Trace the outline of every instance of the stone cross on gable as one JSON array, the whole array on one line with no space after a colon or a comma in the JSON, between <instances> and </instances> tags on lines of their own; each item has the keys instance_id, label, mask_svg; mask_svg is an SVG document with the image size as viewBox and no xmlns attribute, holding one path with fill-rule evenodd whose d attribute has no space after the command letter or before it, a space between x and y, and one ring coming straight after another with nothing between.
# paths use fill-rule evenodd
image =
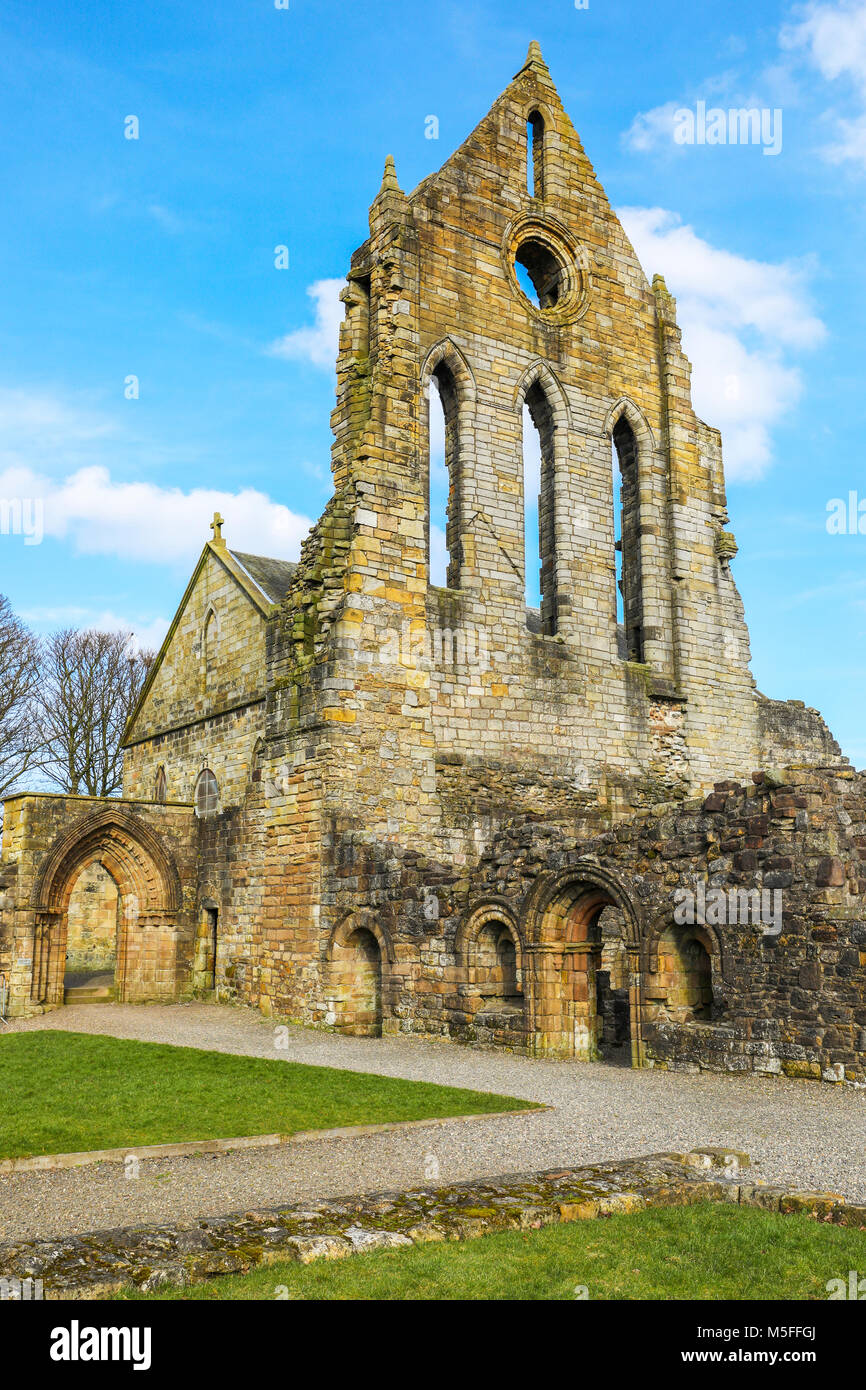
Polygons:
<instances>
[{"instance_id":1,"label":"stone cross on gable","mask_svg":"<svg viewBox=\"0 0 866 1390\"><path fill-rule=\"evenodd\" d=\"M219 511L215 511L210 526L214 533L214 541L222 541L221 528L226 520L220 515Z\"/></svg>"}]
</instances>

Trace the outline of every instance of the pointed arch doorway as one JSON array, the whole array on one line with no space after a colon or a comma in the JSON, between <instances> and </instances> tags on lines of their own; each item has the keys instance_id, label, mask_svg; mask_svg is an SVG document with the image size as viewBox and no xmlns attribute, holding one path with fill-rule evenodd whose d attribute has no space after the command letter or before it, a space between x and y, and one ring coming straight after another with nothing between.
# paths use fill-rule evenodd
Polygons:
<instances>
[{"instance_id":1,"label":"pointed arch doorway","mask_svg":"<svg viewBox=\"0 0 866 1390\"><path fill-rule=\"evenodd\" d=\"M532 1048L538 1055L551 1055L589 1061L614 1061L635 1067L643 1066L640 936L637 915L630 900L615 878L593 862L556 875L545 875L537 885L526 912L527 950L532 962Z\"/></svg>"},{"instance_id":2,"label":"pointed arch doorway","mask_svg":"<svg viewBox=\"0 0 866 1390\"><path fill-rule=\"evenodd\" d=\"M156 834L135 817L113 808L85 818L57 837L42 866L33 889L34 928L30 1003L47 1008L64 1004L68 995L67 977L87 972L88 962L98 968L92 973L107 975L113 971L109 996L125 1002L176 998L180 973L177 924L182 899L177 871ZM88 911L85 893L94 884L102 906ZM113 941L109 925L113 908Z\"/></svg>"}]
</instances>

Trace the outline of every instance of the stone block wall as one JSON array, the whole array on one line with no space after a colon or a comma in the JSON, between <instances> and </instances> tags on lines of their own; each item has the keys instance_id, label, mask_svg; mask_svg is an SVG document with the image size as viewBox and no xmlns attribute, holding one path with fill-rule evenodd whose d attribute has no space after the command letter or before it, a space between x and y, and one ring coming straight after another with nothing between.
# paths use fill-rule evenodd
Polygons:
<instances>
[{"instance_id":1,"label":"stone block wall","mask_svg":"<svg viewBox=\"0 0 866 1390\"><path fill-rule=\"evenodd\" d=\"M379 942L383 1029L491 1043L531 1053L590 1059L604 1051L605 1012L615 1007L604 990L617 990L616 1010L627 1017L626 1048L635 1064L685 1069L748 1071L866 1084L866 929L862 902L866 885L866 775L833 767L797 770L720 783L709 796L670 806L662 815L641 814L602 832L575 834L573 826L516 815L511 824L494 830L476 857L464 854L459 833L440 831L439 854L421 854L335 820L324 841L319 945L289 1012L307 1021L345 1027L350 991L338 987L347 970L346 946L359 931ZM696 895L717 889L737 903L732 920L679 925L675 914L684 889ZM491 942L507 938L513 947L496 957ZM764 901L770 915L761 916L761 893L782 895Z\"/></svg>"},{"instance_id":2,"label":"stone block wall","mask_svg":"<svg viewBox=\"0 0 866 1390\"><path fill-rule=\"evenodd\" d=\"M649 283L565 112L538 48L460 149L407 197L390 160L370 214L370 236L351 258L338 360L332 462L336 494L308 541L283 610L280 660L268 659L289 731L315 729L324 808L407 848L437 849L442 828L463 830L469 853L486 818L508 811L608 822L686 796L744 768L792 759L793 742L807 761L825 762L839 751L817 715L792 724L757 693L749 669L749 637L731 566L737 547L728 527L720 433L696 418L674 301L659 277ZM429 585L429 391L433 383L443 401L448 474L448 589ZM541 433L541 610L525 608L523 409L528 408ZM558 278L533 305L516 276L519 263L540 281L549 262ZM622 503L623 623L617 621L614 511ZM621 483L611 474L615 446Z\"/></svg>"},{"instance_id":3,"label":"stone block wall","mask_svg":"<svg viewBox=\"0 0 866 1390\"><path fill-rule=\"evenodd\" d=\"M216 775L222 807L241 804L250 782L255 748L264 728L266 623L261 611L238 586L237 580L220 559L225 543L210 544L175 620L175 630L130 730L124 758L124 797L145 800L154 798L158 769L164 769L167 801L193 801L198 778L205 765Z\"/></svg>"},{"instance_id":4,"label":"stone block wall","mask_svg":"<svg viewBox=\"0 0 866 1390\"><path fill-rule=\"evenodd\" d=\"M68 923L66 958L66 974L113 973L116 966L119 903L117 886L104 868L97 862L92 862L83 869L72 890L67 909Z\"/></svg>"}]
</instances>

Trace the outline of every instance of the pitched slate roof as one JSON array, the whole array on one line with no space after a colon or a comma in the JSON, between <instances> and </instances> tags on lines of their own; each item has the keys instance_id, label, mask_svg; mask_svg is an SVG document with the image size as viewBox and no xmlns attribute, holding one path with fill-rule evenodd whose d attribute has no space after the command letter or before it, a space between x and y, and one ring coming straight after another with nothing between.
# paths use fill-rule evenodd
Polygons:
<instances>
[{"instance_id":1,"label":"pitched slate roof","mask_svg":"<svg viewBox=\"0 0 866 1390\"><path fill-rule=\"evenodd\" d=\"M151 666L135 707L127 723L121 742L123 748L131 743L136 723L174 636L180 619L208 556L214 556L224 567L263 616L268 617L285 596L296 567L295 563L230 551L221 535L216 539L206 542L198 562L159 651Z\"/></svg>"},{"instance_id":2,"label":"pitched slate roof","mask_svg":"<svg viewBox=\"0 0 866 1390\"><path fill-rule=\"evenodd\" d=\"M295 563L231 550L230 553L272 603L280 603L285 596L297 567Z\"/></svg>"}]
</instances>

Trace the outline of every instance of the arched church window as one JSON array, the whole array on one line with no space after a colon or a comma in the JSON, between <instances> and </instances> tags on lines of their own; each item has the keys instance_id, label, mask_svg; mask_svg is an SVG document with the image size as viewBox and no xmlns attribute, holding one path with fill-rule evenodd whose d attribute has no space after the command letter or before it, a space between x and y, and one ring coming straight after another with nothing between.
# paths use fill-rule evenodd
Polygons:
<instances>
[{"instance_id":1,"label":"arched church window","mask_svg":"<svg viewBox=\"0 0 866 1390\"><path fill-rule=\"evenodd\" d=\"M544 199L544 121L539 112L533 111L527 119L527 192L531 198Z\"/></svg>"},{"instance_id":2,"label":"arched church window","mask_svg":"<svg viewBox=\"0 0 866 1390\"><path fill-rule=\"evenodd\" d=\"M215 675L218 638L218 626L215 612L212 608L208 613L205 623L203 639L203 654L205 685L207 689L212 685Z\"/></svg>"},{"instance_id":3,"label":"arched church window","mask_svg":"<svg viewBox=\"0 0 866 1390\"><path fill-rule=\"evenodd\" d=\"M428 565L429 583L440 586L460 587L459 523L460 449L458 392L454 375L445 362L440 362L431 375L429 395Z\"/></svg>"},{"instance_id":4,"label":"arched church window","mask_svg":"<svg viewBox=\"0 0 866 1390\"><path fill-rule=\"evenodd\" d=\"M217 781L212 771L206 768L200 774L197 781L195 791L195 808L197 816L204 817L215 814L219 808L219 793Z\"/></svg>"},{"instance_id":5,"label":"arched church window","mask_svg":"<svg viewBox=\"0 0 866 1390\"><path fill-rule=\"evenodd\" d=\"M537 609L541 632L552 635L557 631L557 609L555 583L554 476L554 416L548 399L541 385L536 380L526 393L523 414L525 591L525 602L530 614Z\"/></svg>"},{"instance_id":6,"label":"arched church window","mask_svg":"<svg viewBox=\"0 0 866 1390\"><path fill-rule=\"evenodd\" d=\"M640 534L638 447L633 430L627 419L622 415L613 430L613 452L616 578L617 623L622 635L620 649L626 660L644 662L644 634Z\"/></svg>"},{"instance_id":7,"label":"arched church window","mask_svg":"<svg viewBox=\"0 0 866 1390\"><path fill-rule=\"evenodd\" d=\"M167 798L167 781L164 767L160 766L157 770L155 778L154 795L154 800L159 803L165 803Z\"/></svg>"}]
</instances>

